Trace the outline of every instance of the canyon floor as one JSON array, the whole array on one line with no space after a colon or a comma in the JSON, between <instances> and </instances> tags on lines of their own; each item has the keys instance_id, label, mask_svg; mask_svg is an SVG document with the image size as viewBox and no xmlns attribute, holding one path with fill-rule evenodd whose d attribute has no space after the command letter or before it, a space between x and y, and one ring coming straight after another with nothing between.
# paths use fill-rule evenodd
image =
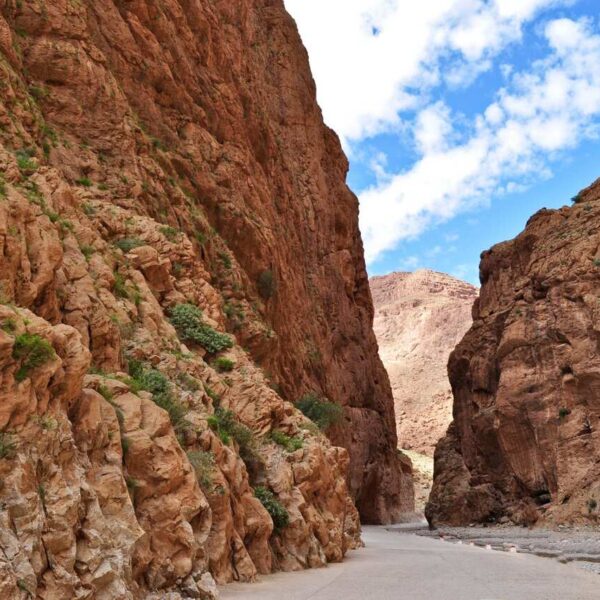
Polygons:
<instances>
[{"instance_id":1,"label":"canyon floor","mask_svg":"<svg viewBox=\"0 0 600 600\"><path fill-rule=\"evenodd\" d=\"M466 544L454 544L422 536L397 528L365 527L363 531L364 548L351 552L343 563L333 564L325 568L299 573L280 573L262 578L256 584L231 584L222 588L221 600L280 600L283 595L288 600L364 600L368 599L389 600L597 600L599 580L596 575L566 564L528 554L496 551Z\"/></svg>"}]
</instances>

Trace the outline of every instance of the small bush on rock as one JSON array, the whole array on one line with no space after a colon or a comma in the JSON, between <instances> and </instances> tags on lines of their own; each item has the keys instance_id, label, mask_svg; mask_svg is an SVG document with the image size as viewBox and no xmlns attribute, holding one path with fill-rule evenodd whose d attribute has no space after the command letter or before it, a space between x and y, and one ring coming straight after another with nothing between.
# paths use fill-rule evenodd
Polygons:
<instances>
[{"instance_id":1,"label":"small bush on rock","mask_svg":"<svg viewBox=\"0 0 600 600\"><path fill-rule=\"evenodd\" d=\"M21 365L15 375L15 379L20 382L27 378L32 370L54 358L55 352L51 344L46 340L35 334L23 333L15 338L12 354L13 358L17 360L21 360Z\"/></svg>"},{"instance_id":2,"label":"small bush on rock","mask_svg":"<svg viewBox=\"0 0 600 600\"><path fill-rule=\"evenodd\" d=\"M254 489L255 497L260 500L260 501L271 517L276 531L277 531L289 525L289 513L285 507L276 497L271 490L261 486L259 486Z\"/></svg>"},{"instance_id":3,"label":"small bush on rock","mask_svg":"<svg viewBox=\"0 0 600 600\"><path fill-rule=\"evenodd\" d=\"M232 371L235 366L235 362L232 360L225 357L218 357L212 364L215 369L219 372L228 372Z\"/></svg>"},{"instance_id":4,"label":"small bush on rock","mask_svg":"<svg viewBox=\"0 0 600 600\"><path fill-rule=\"evenodd\" d=\"M137 238L123 238L113 243L117 248L121 249L123 253L127 253L136 248L145 245L145 242Z\"/></svg>"},{"instance_id":5,"label":"small bush on rock","mask_svg":"<svg viewBox=\"0 0 600 600\"><path fill-rule=\"evenodd\" d=\"M277 444L283 447L287 452L293 452L302 448L303 446L303 440L297 437L291 437L282 432L278 430L273 430L271 433L271 439Z\"/></svg>"},{"instance_id":6,"label":"small bush on rock","mask_svg":"<svg viewBox=\"0 0 600 600\"><path fill-rule=\"evenodd\" d=\"M211 492L213 488L213 478L215 466L215 458L213 453L199 450L197 451L190 451L187 453L188 459L194 470L199 484L204 491Z\"/></svg>"},{"instance_id":7,"label":"small bush on rock","mask_svg":"<svg viewBox=\"0 0 600 600\"><path fill-rule=\"evenodd\" d=\"M131 379L127 382L134 393L141 390L151 392L154 403L165 410L169 415L170 420L175 430L180 431L187 428L188 424L185 418L187 410L177 399L173 393L171 384L165 375L159 371L151 367L147 367L138 361L129 361L129 372Z\"/></svg>"},{"instance_id":8,"label":"small bush on rock","mask_svg":"<svg viewBox=\"0 0 600 600\"><path fill-rule=\"evenodd\" d=\"M16 449L16 445L13 438L10 434L4 432L0 432L0 458L11 458L15 455Z\"/></svg>"},{"instance_id":9,"label":"small bush on rock","mask_svg":"<svg viewBox=\"0 0 600 600\"><path fill-rule=\"evenodd\" d=\"M196 343L206 349L209 353L213 354L232 347L233 342L230 336L218 332L202 321L202 312L197 306L187 303L183 303L173 307L170 312L170 319L182 340Z\"/></svg>"},{"instance_id":10,"label":"small bush on rock","mask_svg":"<svg viewBox=\"0 0 600 600\"><path fill-rule=\"evenodd\" d=\"M296 406L301 412L315 423L321 430L325 430L340 421L343 415L343 411L342 407L325 399L321 399L315 392L303 395L297 402Z\"/></svg>"}]
</instances>

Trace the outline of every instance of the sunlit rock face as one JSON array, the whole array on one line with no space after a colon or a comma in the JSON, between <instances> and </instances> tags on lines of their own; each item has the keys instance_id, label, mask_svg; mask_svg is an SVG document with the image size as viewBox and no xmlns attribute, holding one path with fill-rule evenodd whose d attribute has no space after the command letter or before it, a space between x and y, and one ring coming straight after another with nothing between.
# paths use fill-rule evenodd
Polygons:
<instances>
[{"instance_id":1,"label":"sunlit rock face","mask_svg":"<svg viewBox=\"0 0 600 600\"><path fill-rule=\"evenodd\" d=\"M215 597L215 581L252 580L259 573L325 565L360 543L359 509L367 522L391 522L412 506L411 464L397 454L392 395L372 331L373 312L357 222L357 200L344 183L348 165L335 135L323 125L306 56L294 23L278 0L205 3L169 0L160 3L52 0L45 2L0 2L0 286L0 428L1 510L3 558L0 562L0 597L103 598ZM293 406L309 392L343 406L342 417L324 433Z\"/></svg>"},{"instance_id":2,"label":"sunlit rock face","mask_svg":"<svg viewBox=\"0 0 600 600\"><path fill-rule=\"evenodd\" d=\"M446 274L422 269L414 272L400 272L371 278L370 283L375 309L374 329L379 346L379 353L390 378L394 399L399 446L432 457L436 443L444 434L452 418L452 396L447 374L447 364L450 353L462 338L472 323L472 307L478 292L477 288Z\"/></svg>"},{"instance_id":3,"label":"sunlit rock face","mask_svg":"<svg viewBox=\"0 0 600 600\"><path fill-rule=\"evenodd\" d=\"M530 219L524 232L512 240L498 245L483 254L480 269L482 285L480 299L475 304L473 325L451 356L448 367L454 398L453 423L435 451L434 485L426 515L435 523L462 523L507 519L519 523L593 523L597 520L600 491L599 454L600 402L598 398L598 376L600 361L598 350L599 310L600 183L596 183L577 195L573 207L540 211Z\"/></svg>"}]
</instances>

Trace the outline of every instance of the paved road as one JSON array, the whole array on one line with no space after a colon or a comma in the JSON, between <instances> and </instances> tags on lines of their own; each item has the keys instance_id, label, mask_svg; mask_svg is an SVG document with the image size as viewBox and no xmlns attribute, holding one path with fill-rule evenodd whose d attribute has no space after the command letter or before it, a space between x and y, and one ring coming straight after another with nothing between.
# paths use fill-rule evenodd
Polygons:
<instances>
[{"instance_id":1,"label":"paved road","mask_svg":"<svg viewBox=\"0 0 600 600\"><path fill-rule=\"evenodd\" d=\"M326 568L296 573L280 573L263 577L256 584L230 584L221 588L221 600L600 600L600 576L583 571L571 565L563 565L552 560L529 555L503 552L439 541L404 533L391 532L379 527L365 527L362 535L367 547L350 553L343 563L330 565Z\"/></svg>"}]
</instances>

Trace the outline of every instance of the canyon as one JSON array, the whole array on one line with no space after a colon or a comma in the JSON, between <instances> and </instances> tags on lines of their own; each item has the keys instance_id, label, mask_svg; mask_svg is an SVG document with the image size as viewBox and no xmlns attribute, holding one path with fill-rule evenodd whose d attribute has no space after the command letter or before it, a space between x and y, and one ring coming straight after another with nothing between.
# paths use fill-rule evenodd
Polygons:
<instances>
[{"instance_id":1,"label":"canyon","mask_svg":"<svg viewBox=\"0 0 600 600\"><path fill-rule=\"evenodd\" d=\"M422 511L428 498L433 476L433 455L436 443L445 433L452 419L452 394L447 374L448 357L472 324L471 310L478 293L476 287L443 273L422 269L413 272L400 272L369 278L375 309L374 329L379 347L379 354L389 375L394 399L399 444L411 458L415 475L415 488L417 509Z\"/></svg>"},{"instance_id":2,"label":"canyon","mask_svg":"<svg viewBox=\"0 0 600 600\"><path fill-rule=\"evenodd\" d=\"M217 598L217 583L254 580L257 574L322 566L361 545L360 523L391 523L414 508L411 461L397 450L392 394L372 329L373 311L357 218L358 201L345 183L348 164L336 135L323 124L306 55L294 23L280 0L148 1L0 0L0 499L0 596L8 598Z\"/></svg>"},{"instance_id":3,"label":"canyon","mask_svg":"<svg viewBox=\"0 0 600 600\"><path fill-rule=\"evenodd\" d=\"M512 240L497 245L483 253L480 267L481 293L474 306L474 324L450 356L448 370L454 398L453 422L436 448L433 490L425 512L430 523L458 525L480 522L573 526L597 525L600 494L600 406L597 399L600 362L598 348L600 281L598 270L600 263L600 179L573 198L573 206L552 210L543 209L530 218L524 231Z\"/></svg>"}]
</instances>

